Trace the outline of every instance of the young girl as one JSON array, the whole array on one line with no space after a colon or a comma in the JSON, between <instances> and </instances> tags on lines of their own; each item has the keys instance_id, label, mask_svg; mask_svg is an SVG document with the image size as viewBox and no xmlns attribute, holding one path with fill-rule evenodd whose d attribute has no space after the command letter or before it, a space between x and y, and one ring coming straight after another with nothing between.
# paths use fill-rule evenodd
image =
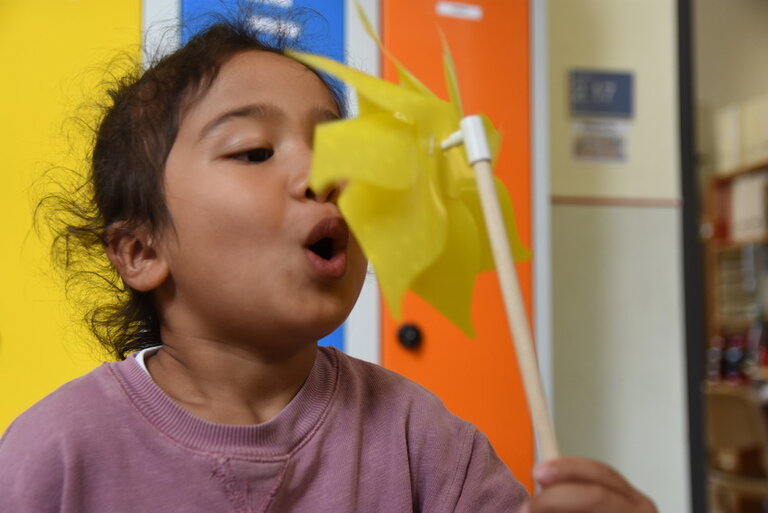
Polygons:
<instances>
[{"instance_id":1,"label":"young girl","mask_svg":"<svg viewBox=\"0 0 768 513\"><path fill-rule=\"evenodd\" d=\"M339 190L313 191L307 185L314 127L344 115L340 97L319 75L260 41L247 26L218 23L132 81L127 79L111 92L112 103L99 126L92 155L91 198L60 237L68 251L104 249L125 288L121 303L96 310L91 321L98 337L119 359L67 384L20 416L0 440L0 511L10 513L265 512L498 512L503 511L652 513L652 503L604 464L580 459L561 459L538 466L534 475L544 490L531 501L479 431L449 413L434 395L394 373L316 345L317 340L337 327L349 313L362 285L367 263L335 205Z\"/></svg>"}]
</instances>

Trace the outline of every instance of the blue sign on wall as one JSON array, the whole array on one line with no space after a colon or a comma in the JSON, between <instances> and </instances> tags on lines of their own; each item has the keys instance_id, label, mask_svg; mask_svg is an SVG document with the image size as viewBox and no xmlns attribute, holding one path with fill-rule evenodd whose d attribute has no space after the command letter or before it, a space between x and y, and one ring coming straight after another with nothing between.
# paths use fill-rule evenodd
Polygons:
<instances>
[{"instance_id":1,"label":"blue sign on wall","mask_svg":"<svg viewBox=\"0 0 768 513\"><path fill-rule=\"evenodd\" d=\"M571 70L570 75L570 110L572 116L609 117L618 117L631 118L633 114L633 75L628 73L605 72L590 70Z\"/></svg>"},{"instance_id":2,"label":"blue sign on wall","mask_svg":"<svg viewBox=\"0 0 768 513\"><path fill-rule=\"evenodd\" d=\"M268 38L271 29L279 27L299 43L302 50L327 56L344 63L344 0L327 0L320 2L313 0L264 0L250 4L253 9L251 23ZM186 43L192 35L217 21L216 13L225 17L237 12L242 0L182 0L181 6L182 28L182 42ZM344 324L318 342L321 346L333 346L344 351Z\"/></svg>"}]
</instances>

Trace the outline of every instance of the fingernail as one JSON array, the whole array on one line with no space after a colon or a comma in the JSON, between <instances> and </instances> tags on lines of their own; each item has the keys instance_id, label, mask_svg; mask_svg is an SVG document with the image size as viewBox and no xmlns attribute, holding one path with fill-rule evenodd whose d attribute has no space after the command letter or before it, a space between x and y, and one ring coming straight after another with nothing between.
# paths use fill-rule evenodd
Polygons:
<instances>
[{"instance_id":1,"label":"fingernail","mask_svg":"<svg viewBox=\"0 0 768 513\"><path fill-rule=\"evenodd\" d=\"M519 508L518 513L529 513L530 511L530 504L531 503L527 502L526 503L522 505L520 509Z\"/></svg>"}]
</instances>

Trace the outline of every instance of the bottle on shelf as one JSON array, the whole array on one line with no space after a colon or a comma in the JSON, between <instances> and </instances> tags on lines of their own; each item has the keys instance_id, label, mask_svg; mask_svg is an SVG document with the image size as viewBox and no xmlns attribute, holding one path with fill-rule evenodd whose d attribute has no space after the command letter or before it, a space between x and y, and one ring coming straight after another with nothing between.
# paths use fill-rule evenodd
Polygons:
<instances>
[{"instance_id":1,"label":"bottle on shelf","mask_svg":"<svg viewBox=\"0 0 768 513\"><path fill-rule=\"evenodd\" d=\"M706 370L707 380L712 383L716 383L722 381L723 357L723 352L725 343L725 339L720 335L715 335L710 340L709 346L706 355Z\"/></svg>"},{"instance_id":2,"label":"bottle on shelf","mask_svg":"<svg viewBox=\"0 0 768 513\"><path fill-rule=\"evenodd\" d=\"M747 382L748 378L745 367L746 361L746 337L741 334L732 334L726 337L722 361L722 369L723 379L727 382L738 384Z\"/></svg>"}]
</instances>

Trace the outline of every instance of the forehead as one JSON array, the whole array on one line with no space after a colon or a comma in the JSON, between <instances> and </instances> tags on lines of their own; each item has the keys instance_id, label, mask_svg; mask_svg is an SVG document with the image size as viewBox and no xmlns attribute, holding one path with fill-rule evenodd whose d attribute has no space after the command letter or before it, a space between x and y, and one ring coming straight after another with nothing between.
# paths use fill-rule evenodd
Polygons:
<instances>
[{"instance_id":1,"label":"forehead","mask_svg":"<svg viewBox=\"0 0 768 513\"><path fill-rule=\"evenodd\" d=\"M224 111L249 104L268 104L279 108L287 114L301 115L313 109L324 108L337 113L338 108L330 92L324 82L312 71L302 64L283 55L264 51L247 51L236 54L224 63L209 90L191 108L185 117L185 122L201 122Z\"/></svg>"}]
</instances>

